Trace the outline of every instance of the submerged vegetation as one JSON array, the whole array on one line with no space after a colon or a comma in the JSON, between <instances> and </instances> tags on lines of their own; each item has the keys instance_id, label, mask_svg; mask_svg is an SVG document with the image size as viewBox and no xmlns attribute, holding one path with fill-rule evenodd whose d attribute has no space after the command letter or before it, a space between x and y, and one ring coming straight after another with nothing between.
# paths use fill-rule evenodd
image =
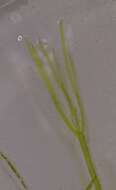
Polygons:
<instances>
[{"instance_id":1,"label":"submerged vegetation","mask_svg":"<svg viewBox=\"0 0 116 190\"><path fill-rule=\"evenodd\" d=\"M2 160L6 165L6 167L11 171L9 172L13 172L12 173L16 178L20 184L23 189L24 190L29 190L29 189L25 182L23 178L20 174L17 168L14 163L10 161L10 160L6 154L2 152L0 152L0 160Z\"/></svg>"},{"instance_id":2,"label":"submerged vegetation","mask_svg":"<svg viewBox=\"0 0 116 190\"><path fill-rule=\"evenodd\" d=\"M96 168L92 158L87 139L87 133L86 135L87 125L87 121L85 112L83 104L77 79L77 73L75 64L71 55L65 35L64 29L63 20L60 20L59 25L61 48L63 59L60 58L56 52L56 49L50 47L50 52L41 39L40 38L38 44L33 44L31 41L26 39L26 45L28 49L30 55L35 64L38 73L41 79L44 83L50 95L55 108L65 125L78 141L80 145L85 163L86 163L87 168L90 178L90 180L84 190L89 190L93 188L93 187L97 190L102 190L102 186L98 175L96 171ZM0 159L6 163L7 167L15 176L21 185L24 190L29 190L29 189L14 163L12 163L9 159L7 155L0 151Z\"/></svg>"},{"instance_id":3,"label":"submerged vegetation","mask_svg":"<svg viewBox=\"0 0 116 190\"><path fill-rule=\"evenodd\" d=\"M60 38L61 46L61 51L63 55L63 61L57 56L56 51L54 48L50 48L50 54L48 48L49 47L44 46L44 44L41 39L39 40L38 44L33 44L30 40L26 40L27 47L30 54L35 64L38 73L41 79L44 83L51 97L51 99L53 103L56 110L66 125L66 126L71 132L79 142L85 162L91 179L86 188L84 189L88 190L93 188L94 186L96 190L102 190L102 186L93 161L92 158L87 140L86 135L87 122L84 109L83 103L80 94L79 86L77 80L77 74L75 65L69 49L64 30L63 20L60 20L59 25ZM65 107L62 101L62 97L65 101ZM40 58L42 53L44 59ZM48 69L49 67L50 75L46 67L46 65ZM57 95L59 94L60 92L62 96Z\"/></svg>"}]
</instances>

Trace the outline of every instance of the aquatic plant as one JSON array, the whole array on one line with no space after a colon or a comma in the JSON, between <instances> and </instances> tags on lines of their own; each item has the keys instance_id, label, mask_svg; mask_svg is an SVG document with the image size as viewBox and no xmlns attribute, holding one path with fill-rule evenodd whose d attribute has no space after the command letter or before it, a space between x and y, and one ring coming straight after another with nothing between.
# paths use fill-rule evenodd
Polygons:
<instances>
[{"instance_id":1,"label":"aquatic plant","mask_svg":"<svg viewBox=\"0 0 116 190\"><path fill-rule=\"evenodd\" d=\"M77 79L77 73L76 69L75 64L71 55L65 35L64 30L63 20L60 20L59 25L60 36L61 44L61 51L63 55L63 62L58 56L55 48L51 48L50 52L49 54L48 47L46 47L41 39L39 39L39 43L34 45L31 41L26 39L26 44L29 52L35 64L38 73L47 88L54 106L62 119L69 130L79 142L85 162L91 179L87 186L86 186L85 190L90 190L93 186L97 190L102 190L102 186L98 175L96 171L96 168L92 158L87 139L87 121L85 111L80 93L80 91ZM24 190L29 190L29 189L25 182L23 178L20 174L16 166L8 157L4 152L0 152L0 160L4 161L7 166L15 176L21 185ZM65 105L64 103L59 95L62 95ZM42 59L41 54L43 57Z\"/></svg>"},{"instance_id":2,"label":"aquatic plant","mask_svg":"<svg viewBox=\"0 0 116 190\"><path fill-rule=\"evenodd\" d=\"M13 175L14 173L14 175L18 181L21 186L22 189L23 187L23 190L29 190L29 189L25 182L23 178L20 174L15 164L16 163L11 162L11 161L5 153L1 152L0 153L0 160L2 161L6 164L6 168L10 170Z\"/></svg>"},{"instance_id":3,"label":"aquatic plant","mask_svg":"<svg viewBox=\"0 0 116 190\"><path fill-rule=\"evenodd\" d=\"M50 48L50 54L48 48L49 47L46 47L41 39L40 38L38 44L34 44L28 39L26 39L26 44L30 55L35 64L38 73L41 79L44 83L50 95L52 101L56 110L64 122L66 126L78 141L80 145L85 162L91 179L87 186L84 190L89 190L93 188L94 186L96 190L102 190L102 186L98 175L96 171L96 168L92 158L89 146L86 135L87 125L87 121L82 99L80 93L80 91L77 78L77 73L76 69L75 64L71 55L70 49L69 49L67 40L65 36L63 21L64 20L60 20L59 23L59 27L61 47L61 51L63 55L63 59L60 58L56 52L56 48ZM65 102L65 105L62 99L62 97ZM48 71L49 68L50 74Z\"/></svg>"}]
</instances>

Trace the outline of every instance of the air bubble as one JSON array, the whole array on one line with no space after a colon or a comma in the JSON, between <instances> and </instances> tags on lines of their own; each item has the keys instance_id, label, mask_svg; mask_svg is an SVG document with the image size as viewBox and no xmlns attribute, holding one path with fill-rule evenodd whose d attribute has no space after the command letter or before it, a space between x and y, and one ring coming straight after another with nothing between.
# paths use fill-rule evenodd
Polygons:
<instances>
[{"instance_id":1,"label":"air bubble","mask_svg":"<svg viewBox=\"0 0 116 190\"><path fill-rule=\"evenodd\" d=\"M18 35L17 39L19 42L22 41L23 38L22 35Z\"/></svg>"}]
</instances>

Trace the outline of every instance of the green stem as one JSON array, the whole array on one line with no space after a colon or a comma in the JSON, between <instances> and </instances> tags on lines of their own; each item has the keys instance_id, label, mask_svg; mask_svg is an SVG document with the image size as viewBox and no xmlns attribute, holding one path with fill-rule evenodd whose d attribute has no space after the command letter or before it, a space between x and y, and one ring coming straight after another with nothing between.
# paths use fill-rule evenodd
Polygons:
<instances>
[{"instance_id":1,"label":"green stem","mask_svg":"<svg viewBox=\"0 0 116 190\"><path fill-rule=\"evenodd\" d=\"M79 141L82 152L87 166L89 174L90 174L91 179L94 179L95 177L94 185L96 190L102 190L102 188L98 175L97 175L95 166L91 156L90 150L86 141L86 138L85 137L82 133L78 134L80 133L76 134L75 134Z\"/></svg>"}]
</instances>

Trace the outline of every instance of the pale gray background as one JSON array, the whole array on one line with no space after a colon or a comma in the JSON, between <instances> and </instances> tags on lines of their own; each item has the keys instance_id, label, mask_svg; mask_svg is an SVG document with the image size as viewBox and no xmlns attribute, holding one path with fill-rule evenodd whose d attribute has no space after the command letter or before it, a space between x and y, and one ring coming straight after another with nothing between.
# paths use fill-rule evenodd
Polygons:
<instances>
[{"instance_id":1,"label":"pale gray background","mask_svg":"<svg viewBox=\"0 0 116 190\"><path fill-rule=\"evenodd\" d=\"M33 65L27 52L23 42L17 42L18 35L29 36L36 42L39 34L50 41L54 41L57 47L58 41L58 31L57 20L62 16L65 21L65 27L77 66L79 75L81 90L87 113L89 125L89 141L94 159L105 190L114 189L116 185L115 178L116 180L116 2L109 0L39 0L18 1L8 8L0 9L0 150L7 152L11 159L14 160L28 184L32 190L83 190L88 181L87 173L86 173L78 145L71 136L55 113L46 90L35 74L33 69ZM7 190L14 190L19 188L10 178L1 161L0 163L0 189Z\"/></svg>"}]
</instances>

